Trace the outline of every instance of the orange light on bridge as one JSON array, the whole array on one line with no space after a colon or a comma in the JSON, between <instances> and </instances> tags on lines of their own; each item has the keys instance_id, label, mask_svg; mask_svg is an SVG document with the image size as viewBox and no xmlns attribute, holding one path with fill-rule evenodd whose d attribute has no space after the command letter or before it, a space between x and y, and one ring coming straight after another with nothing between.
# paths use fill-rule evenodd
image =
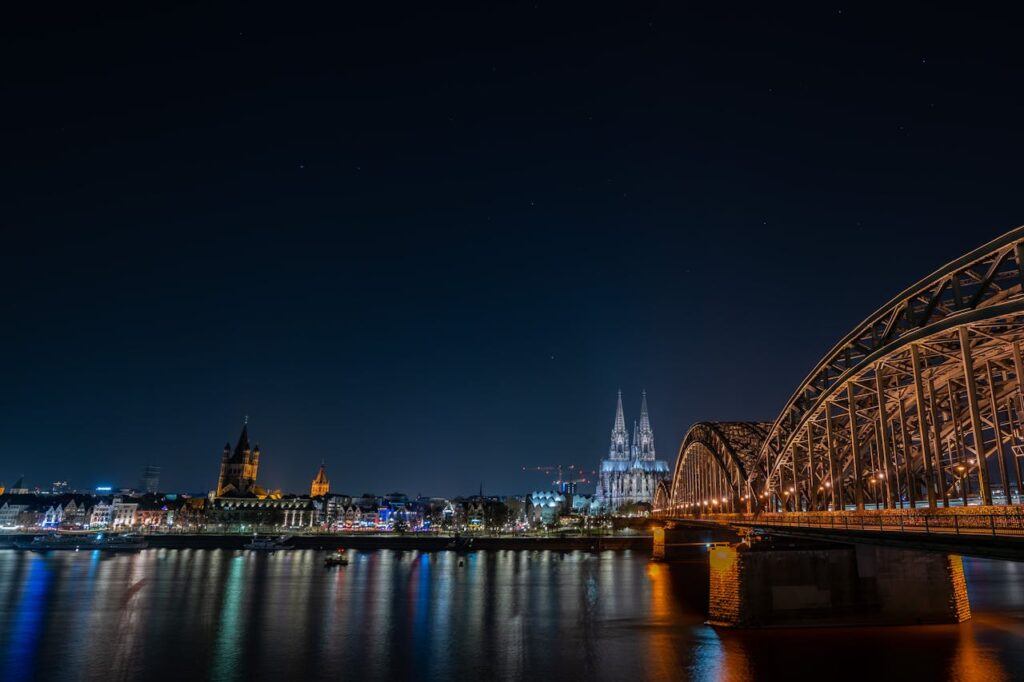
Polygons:
<instances>
[{"instance_id":1,"label":"orange light on bridge","mask_svg":"<svg viewBox=\"0 0 1024 682\"><path fill-rule=\"evenodd\" d=\"M710 550L709 562L712 569L717 571L730 570L735 563L737 558L737 549L726 544L714 545Z\"/></svg>"}]
</instances>

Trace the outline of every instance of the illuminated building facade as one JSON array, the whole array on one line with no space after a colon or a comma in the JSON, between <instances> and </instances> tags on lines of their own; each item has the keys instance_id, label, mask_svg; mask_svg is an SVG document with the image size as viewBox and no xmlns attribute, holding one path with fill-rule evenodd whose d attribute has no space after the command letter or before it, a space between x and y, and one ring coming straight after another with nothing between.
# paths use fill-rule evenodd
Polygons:
<instances>
[{"instance_id":1,"label":"illuminated building facade","mask_svg":"<svg viewBox=\"0 0 1024 682\"><path fill-rule=\"evenodd\" d=\"M11 529L17 527L20 515L25 511L29 509L29 504L9 500L5 500L0 507L0 528Z\"/></svg>"},{"instance_id":2,"label":"illuminated building facade","mask_svg":"<svg viewBox=\"0 0 1024 682\"><path fill-rule=\"evenodd\" d=\"M130 527L134 525L134 517L138 504L134 502L126 502L120 497L115 497L109 502L102 499L97 502L90 513L89 522L90 528L107 528Z\"/></svg>"},{"instance_id":3,"label":"illuminated building facade","mask_svg":"<svg viewBox=\"0 0 1024 682\"><path fill-rule=\"evenodd\" d=\"M297 497L266 497L258 498L251 495L243 498L235 497L223 497L206 501L204 521L208 526L215 526L228 531L253 531L270 528L306 528L314 525L318 516L317 510L310 499Z\"/></svg>"},{"instance_id":4,"label":"illuminated building facade","mask_svg":"<svg viewBox=\"0 0 1024 682\"><path fill-rule=\"evenodd\" d=\"M669 467L667 461L657 460L652 427L650 422L645 391L643 395L639 425L634 424L632 445L627 431L620 390L618 398L608 458L601 462L595 497L598 504L605 509L613 511L627 504L643 503L648 504L652 503L658 483L669 478Z\"/></svg>"},{"instance_id":5,"label":"illuminated building facade","mask_svg":"<svg viewBox=\"0 0 1024 682\"><path fill-rule=\"evenodd\" d=\"M225 444L216 492L216 497L241 497L256 493L256 482L260 453L258 444L254 447L250 447L246 421L233 452L229 443Z\"/></svg>"},{"instance_id":6,"label":"illuminated building facade","mask_svg":"<svg viewBox=\"0 0 1024 682\"><path fill-rule=\"evenodd\" d=\"M322 462L318 472L311 484L310 496L313 498L325 496L329 493L330 483L326 475L324 462Z\"/></svg>"},{"instance_id":7,"label":"illuminated building facade","mask_svg":"<svg viewBox=\"0 0 1024 682\"><path fill-rule=\"evenodd\" d=\"M567 497L557 492L537 491L530 495L527 507L527 517L530 523L537 523L549 525L557 523L562 514L566 511Z\"/></svg>"}]
</instances>

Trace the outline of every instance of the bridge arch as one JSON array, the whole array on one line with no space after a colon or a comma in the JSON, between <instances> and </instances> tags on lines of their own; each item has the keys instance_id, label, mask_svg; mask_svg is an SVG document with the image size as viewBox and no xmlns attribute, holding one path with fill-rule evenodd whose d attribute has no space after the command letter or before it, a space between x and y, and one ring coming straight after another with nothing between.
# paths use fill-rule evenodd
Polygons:
<instances>
[{"instance_id":1,"label":"bridge arch","mask_svg":"<svg viewBox=\"0 0 1024 682\"><path fill-rule=\"evenodd\" d=\"M753 425L762 437L753 454L732 444L737 435L721 438L722 423L698 423L687 434L681 447L668 500L674 510L698 511L714 491L725 491L729 509L737 509L736 495L749 511L767 510L783 512L1003 503L1021 504L1024 494L1024 394L1024 227L1019 227L951 262L894 297L840 340L801 382L773 423Z\"/></svg>"},{"instance_id":2,"label":"bridge arch","mask_svg":"<svg viewBox=\"0 0 1024 682\"><path fill-rule=\"evenodd\" d=\"M739 511L751 497L747 484L757 464L756 458L770 424L750 422L700 422L690 428L680 445L671 485L667 493L667 506L663 508L674 513L709 513L713 511Z\"/></svg>"},{"instance_id":3,"label":"bridge arch","mask_svg":"<svg viewBox=\"0 0 1024 682\"><path fill-rule=\"evenodd\" d=\"M669 484L664 480L659 482L655 490L653 501L653 509L655 513L661 513L668 509L670 505L671 493L671 489Z\"/></svg>"},{"instance_id":4,"label":"bridge arch","mask_svg":"<svg viewBox=\"0 0 1024 682\"><path fill-rule=\"evenodd\" d=\"M843 338L800 384L772 426L758 456L760 479L751 482L769 508L783 511L949 505L950 496L992 505L994 489L1000 502L1020 502L1022 437L1021 348L1024 332L1024 227L1013 230L956 260L897 295Z\"/></svg>"}]
</instances>

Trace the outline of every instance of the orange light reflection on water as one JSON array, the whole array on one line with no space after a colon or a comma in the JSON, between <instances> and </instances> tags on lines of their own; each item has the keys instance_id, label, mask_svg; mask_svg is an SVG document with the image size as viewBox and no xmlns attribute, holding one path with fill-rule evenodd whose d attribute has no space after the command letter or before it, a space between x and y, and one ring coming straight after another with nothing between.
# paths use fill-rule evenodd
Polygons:
<instances>
[{"instance_id":1,"label":"orange light reflection on water","mask_svg":"<svg viewBox=\"0 0 1024 682\"><path fill-rule=\"evenodd\" d=\"M660 679L678 678L681 667L675 648L675 641L670 629L676 626L670 590L668 568L653 562L647 564L647 574L651 584L651 622L653 629L649 641L649 653L648 657L650 677Z\"/></svg>"},{"instance_id":2,"label":"orange light reflection on water","mask_svg":"<svg viewBox=\"0 0 1024 682\"><path fill-rule=\"evenodd\" d=\"M998 682L1011 679L1001 664L995 657L993 652L979 642L974 622L968 621L958 625L959 637L950 672L950 679L969 681Z\"/></svg>"},{"instance_id":3,"label":"orange light reflection on water","mask_svg":"<svg viewBox=\"0 0 1024 682\"><path fill-rule=\"evenodd\" d=\"M700 621L685 621L680 619L680 611L673 594L671 567L651 562L646 569L651 588L651 602L650 619L652 631L648 641L648 680L676 680L680 679L746 681L753 680L743 642L727 633L722 633ZM679 651L681 629L690 630L691 646Z\"/></svg>"}]
</instances>

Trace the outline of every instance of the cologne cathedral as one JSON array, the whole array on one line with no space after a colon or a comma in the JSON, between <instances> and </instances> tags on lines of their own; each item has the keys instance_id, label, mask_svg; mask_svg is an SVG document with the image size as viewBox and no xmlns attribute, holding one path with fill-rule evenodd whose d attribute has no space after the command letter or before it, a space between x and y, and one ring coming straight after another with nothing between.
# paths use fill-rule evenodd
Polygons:
<instances>
[{"instance_id":1,"label":"cologne cathedral","mask_svg":"<svg viewBox=\"0 0 1024 682\"><path fill-rule=\"evenodd\" d=\"M595 498L606 510L614 510L631 503L652 503L658 482L669 478L669 466L667 462L656 459L653 430L651 428L645 392L643 392L639 424L634 423L632 445L626 427L621 394L619 390L615 419L611 436L611 444L608 457L601 462Z\"/></svg>"}]
</instances>

